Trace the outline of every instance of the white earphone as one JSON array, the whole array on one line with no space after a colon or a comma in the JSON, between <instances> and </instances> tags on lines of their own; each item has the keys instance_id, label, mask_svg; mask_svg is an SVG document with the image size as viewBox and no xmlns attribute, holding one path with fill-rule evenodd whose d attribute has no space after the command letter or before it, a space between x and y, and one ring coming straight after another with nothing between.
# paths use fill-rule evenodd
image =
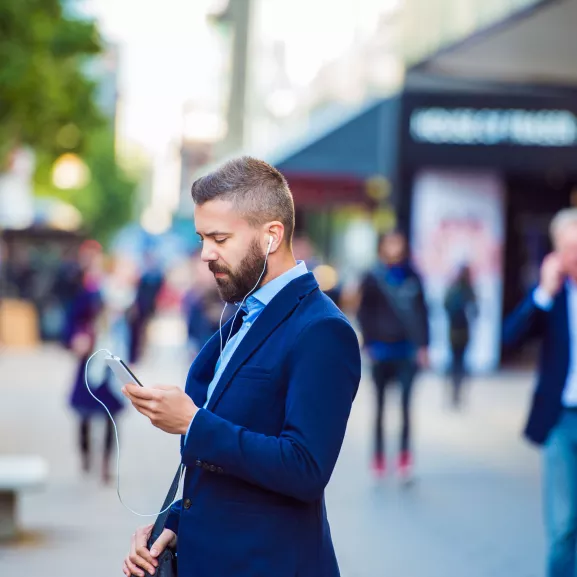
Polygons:
<instances>
[{"instance_id":1,"label":"white earphone","mask_svg":"<svg viewBox=\"0 0 577 577\"><path fill-rule=\"evenodd\" d=\"M269 241L267 249L267 253L270 252L271 246L272 248L273 239L272 235L269 235Z\"/></svg>"}]
</instances>

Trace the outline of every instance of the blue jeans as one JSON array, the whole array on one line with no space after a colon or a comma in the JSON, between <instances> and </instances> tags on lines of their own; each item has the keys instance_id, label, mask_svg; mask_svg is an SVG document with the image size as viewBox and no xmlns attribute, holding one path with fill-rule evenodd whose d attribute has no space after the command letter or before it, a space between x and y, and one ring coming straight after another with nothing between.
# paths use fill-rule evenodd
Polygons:
<instances>
[{"instance_id":1,"label":"blue jeans","mask_svg":"<svg viewBox=\"0 0 577 577\"><path fill-rule=\"evenodd\" d=\"M546 442L544 453L544 495L545 517L548 540L548 577L575 577L577 540L577 410L565 411Z\"/></svg>"}]
</instances>

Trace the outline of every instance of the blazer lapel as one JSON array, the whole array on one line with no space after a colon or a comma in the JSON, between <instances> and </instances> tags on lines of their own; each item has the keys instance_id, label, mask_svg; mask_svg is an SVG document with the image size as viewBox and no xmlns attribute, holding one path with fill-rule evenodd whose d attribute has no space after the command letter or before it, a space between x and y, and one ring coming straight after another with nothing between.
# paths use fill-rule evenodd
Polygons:
<instances>
[{"instance_id":1,"label":"blazer lapel","mask_svg":"<svg viewBox=\"0 0 577 577\"><path fill-rule=\"evenodd\" d=\"M193 362L188 373L186 384L186 390L193 400L197 407L201 407L205 404L208 387L214 376L216 364L220 355L220 334L218 330L202 348ZM233 335L237 332L242 324L243 315L241 310L238 314L235 320L234 315L222 328L223 346L229 334ZM234 325L231 332L231 327L234 319Z\"/></svg>"},{"instance_id":2,"label":"blazer lapel","mask_svg":"<svg viewBox=\"0 0 577 577\"><path fill-rule=\"evenodd\" d=\"M290 316L303 298L319 286L311 272L294 280L277 294L263 310L238 346L223 373L213 393L207 406L207 410L212 411L235 374L239 369L262 344L276 328Z\"/></svg>"}]
</instances>

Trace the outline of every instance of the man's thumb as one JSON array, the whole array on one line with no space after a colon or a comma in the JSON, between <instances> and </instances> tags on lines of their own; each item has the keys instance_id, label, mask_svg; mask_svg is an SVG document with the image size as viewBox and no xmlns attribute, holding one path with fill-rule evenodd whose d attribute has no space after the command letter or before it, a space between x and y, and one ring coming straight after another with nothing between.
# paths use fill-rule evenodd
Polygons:
<instances>
[{"instance_id":1,"label":"man's thumb","mask_svg":"<svg viewBox=\"0 0 577 577\"><path fill-rule=\"evenodd\" d=\"M152 547L150 552L153 557L157 557L165 550L167 546L171 545L176 539L176 534L172 531L168 529L164 529L162 533L154 543Z\"/></svg>"}]
</instances>

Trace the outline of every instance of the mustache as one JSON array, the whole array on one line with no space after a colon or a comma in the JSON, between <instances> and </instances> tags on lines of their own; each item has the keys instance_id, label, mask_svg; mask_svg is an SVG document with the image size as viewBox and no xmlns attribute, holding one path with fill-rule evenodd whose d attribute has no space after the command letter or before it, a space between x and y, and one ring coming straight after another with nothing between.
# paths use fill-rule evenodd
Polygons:
<instances>
[{"instance_id":1,"label":"mustache","mask_svg":"<svg viewBox=\"0 0 577 577\"><path fill-rule=\"evenodd\" d=\"M219 273L225 273L230 274L230 272L227 267L220 265L216 262L215 261L211 261L208 265L209 270L214 274Z\"/></svg>"}]
</instances>

